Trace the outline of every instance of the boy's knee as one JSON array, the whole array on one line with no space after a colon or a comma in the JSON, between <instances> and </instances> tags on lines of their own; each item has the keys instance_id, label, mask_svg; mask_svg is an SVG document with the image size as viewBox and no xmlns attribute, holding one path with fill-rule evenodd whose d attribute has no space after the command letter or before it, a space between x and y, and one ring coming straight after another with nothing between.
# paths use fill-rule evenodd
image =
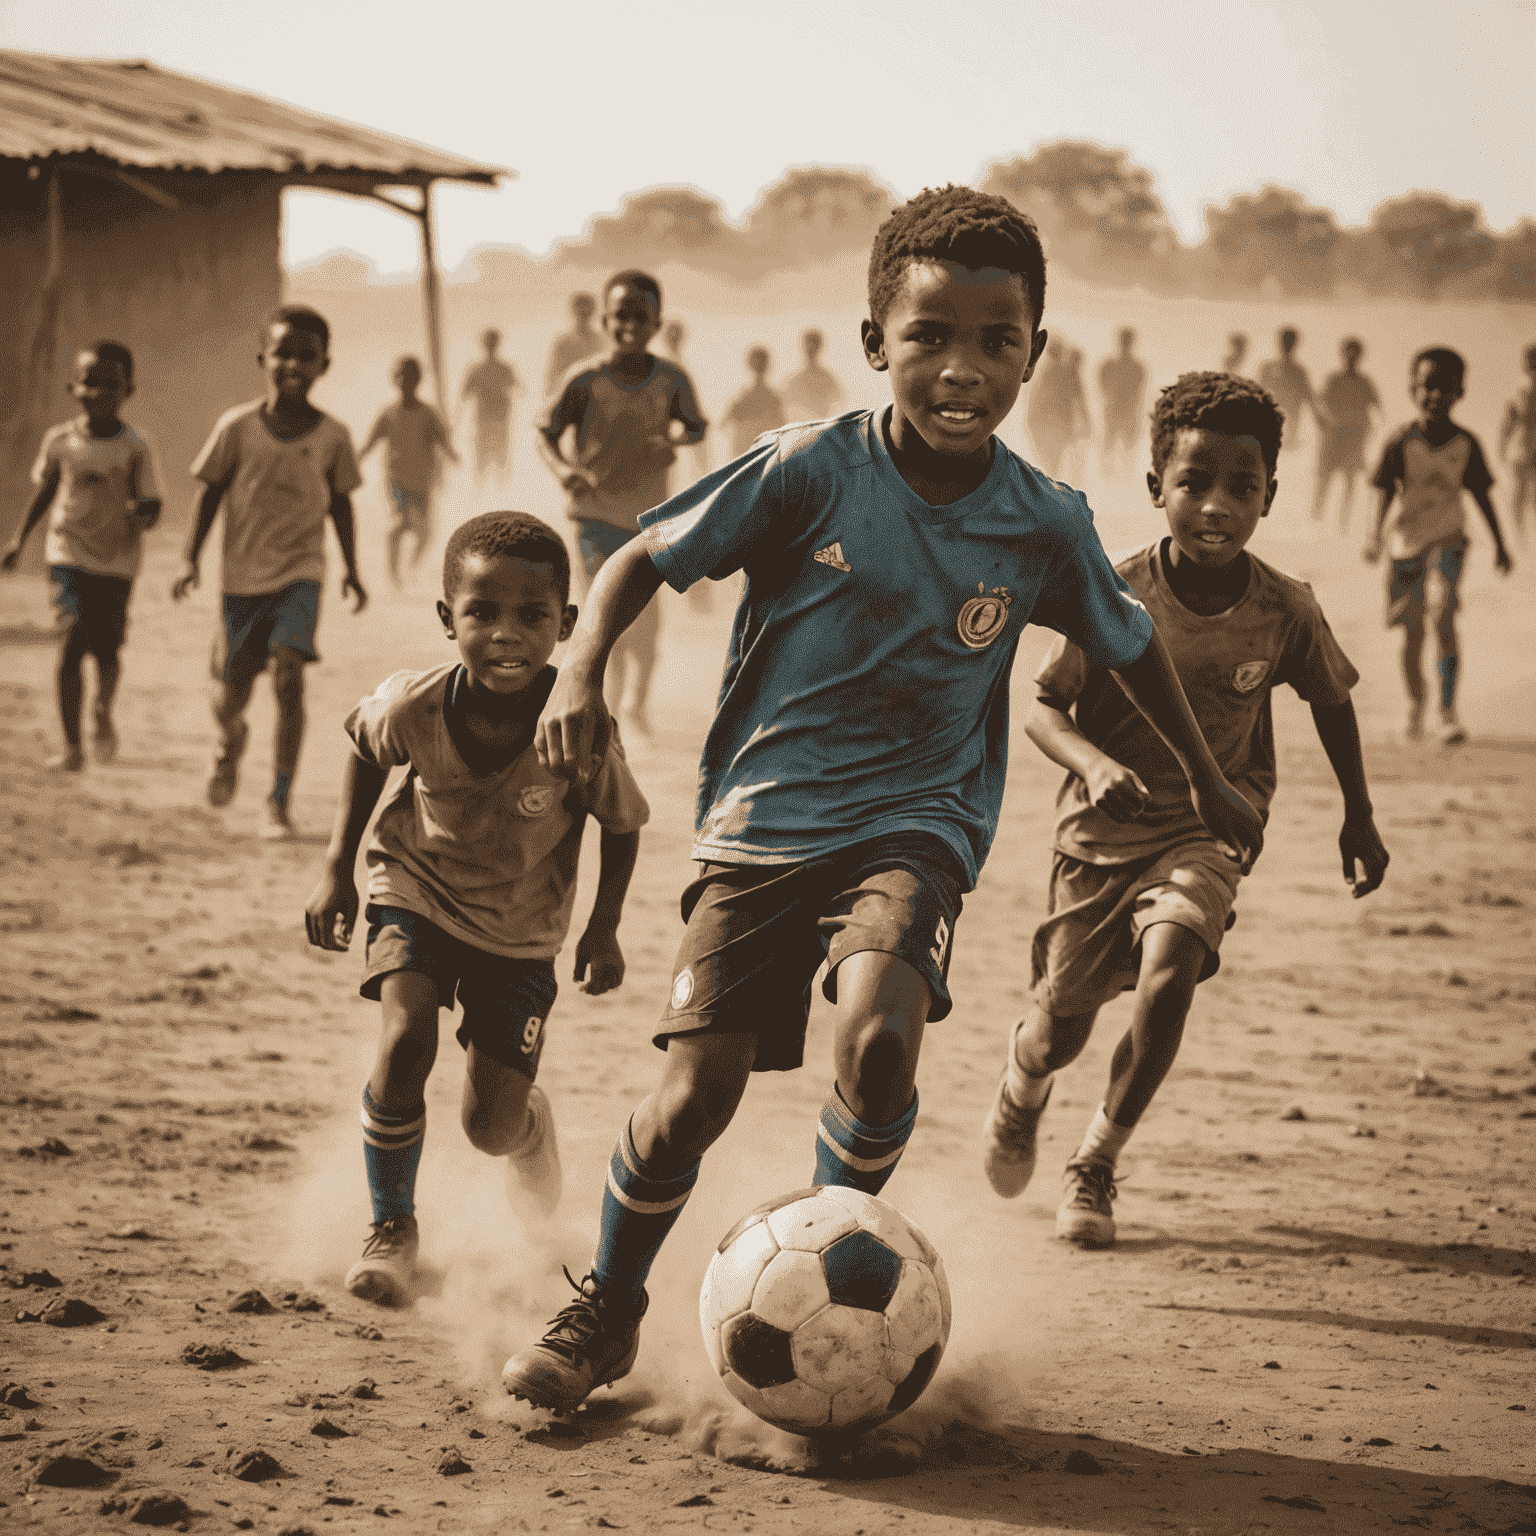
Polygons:
<instances>
[{"instance_id":1,"label":"boy's knee","mask_svg":"<svg viewBox=\"0 0 1536 1536\"><path fill-rule=\"evenodd\" d=\"M303 660L296 651L283 647L274 652L273 666L274 670L273 683L274 691L280 703L287 706L301 705L303 700L304 682Z\"/></svg>"},{"instance_id":2,"label":"boy's knee","mask_svg":"<svg viewBox=\"0 0 1536 1536\"><path fill-rule=\"evenodd\" d=\"M1097 1010L1054 1015L1036 1005L1024 1018L1014 1037L1014 1055L1020 1067L1031 1076L1043 1076L1068 1066L1080 1055L1090 1037Z\"/></svg>"}]
</instances>

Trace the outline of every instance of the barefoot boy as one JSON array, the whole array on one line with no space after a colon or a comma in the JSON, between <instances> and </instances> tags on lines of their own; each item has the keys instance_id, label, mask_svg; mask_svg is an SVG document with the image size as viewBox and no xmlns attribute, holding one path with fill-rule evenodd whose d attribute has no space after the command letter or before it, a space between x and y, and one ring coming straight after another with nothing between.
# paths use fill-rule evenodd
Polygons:
<instances>
[{"instance_id":1,"label":"barefoot boy","mask_svg":"<svg viewBox=\"0 0 1536 1536\"><path fill-rule=\"evenodd\" d=\"M591 918L576 950L574 976L583 992L601 994L619 986L625 967L616 934L647 808L614 735L606 736L594 775L576 787L544 770L533 749L533 726L557 676L548 658L574 625L566 549L555 531L525 513L493 512L468 520L448 540L438 614L461 659L423 672L397 671L349 715L345 726L354 743L323 875L305 910L309 941L325 949L346 949L359 909L353 873L357 849L392 767L410 769L380 814L368 847L367 972L361 995L382 1003L380 1054L363 1094L362 1135L375 1223L362 1257L344 1281L354 1295L392 1305L410 1300L418 1237L413 1191L425 1127L424 1087L436 1056L439 1010L463 1005L457 1039L468 1053L461 1124L476 1149L509 1160L509 1194L552 1214L560 1194L560 1164L549 1101L534 1082L556 988L553 961L569 929L584 821L589 812L602 826L600 879Z\"/></svg>"},{"instance_id":2,"label":"barefoot boy","mask_svg":"<svg viewBox=\"0 0 1536 1536\"><path fill-rule=\"evenodd\" d=\"M277 842L295 836L287 807L304 731L304 666L319 659L313 644L325 567L324 527L328 516L335 528L346 569L340 588L359 613L368 599L357 575L351 493L361 482L348 428L310 403L309 392L329 367L329 327L321 315L303 306L282 306L264 328L259 361L268 379L265 397L224 413L190 470L206 486L172 597L178 602L200 583L199 554L217 514L223 507L222 612L211 661L214 713L221 741L207 789L208 804L219 808L232 801L250 730L244 717L257 678L271 661L278 714L272 783L260 836Z\"/></svg>"},{"instance_id":3,"label":"barefoot boy","mask_svg":"<svg viewBox=\"0 0 1536 1536\"><path fill-rule=\"evenodd\" d=\"M1033 940L1033 1006L1014 1027L1008 1058L984 1132L984 1164L992 1187L1007 1198L1023 1192L1035 1166L1037 1128L1056 1074L1087 1044L1099 1007L1134 985L1132 1025L1114 1052L1106 1097L1066 1170L1057 1235L1094 1247L1113 1243L1114 1163L1174 1060L1197 982L1213 974L1242 870L1225 856L1192 805L1183 772L1107 671L1066 637L1057 641L1039 671L1026 729L1040 751L1069 771L1060 792L1048 916ZM1188 373L1162 392L1153 413L1150 491L1171 532L1116 567L1153 617L1217 764L1260 816L1266 816L1277 778L1269 696L1283 682L1311 704L1317 731L1344 793L1345 819L1339 841L1345 879L1359 898L1380 886L1388 858L1373 824L1350 691L1358 675L1337 645L1309 587L1244 551L1275 495L1282 420L1269 393L1240 376Z\"/></svg>"},{"instance_id":4,"label":"barefoot boy","mask_svg":"<svg viewBox=\"0 0 1536 1536\"><path fill-rule=\"evenodd\" d=\"M44 548L63 634L56 674L57 698L65 749L45 762L49 768L74 772L84 767L81 733L84 655L94 654L97 669L93 745L98 762L111 763L119 743L111 712L120 677L118 654L125 636L128 600L142 560L144 533L157 521L161 505L149 444L117 414L133 392L133 357L127 347L105 339L76 354L70 391L84 414L47 431L31 475L37 493L0 566L13 571L30 530L53 508Z\"/></svg>"},{"instance_id":5,"label":"barefoot boy","mask_svg":"<svg viewBox=\"0 0 1536 1536\"><path fill-rule=\"evenodd\" d=\"M1007 764L1008 672L1025 623L1056 625L1121 678L1187 768L1211 834L1250 855L1262 839L1259 818L1218 773L1146 613L1112 574L1081 495L1054 485L995 439L1043 347L1044 256L1034 225L1004 200L951 186L914 198L880 228L871 257L864 349L871 368L889 374L894 405L779 431L643 519L644 533L604 569L538 728L541 755L553 771L581 774L603 722L602 669L615 640L665 579L677 589L745 570L747 583L701 768L694 854L701 867L682 897L687 927L655 1043L667 1051L661 1084L622 1128L608 1171L598 1250L577 1295L540 1340L508 1362L502 1379L513 1394L565 1411L633 1366L649 1269L698 1177L700 1157L731 1121L752 1072L799 1066L813 977L826 961L825 995L838 1004L835 1077L814 1135L815 1181L877 1193L893 1173L918 1116L914 1080L925 1025L950 1013L946 975L963 893L973 887L996 827Z\"/></svg>"},{"instance_id":6,"label":"barefoot boy","mask_svg":"<svg viewBox=\"0 0 1536 1536\"><path fill-rule=\"evenodd\" d=\"M394 515L387 537L387 561L391 584L399 588L399 547L407 532L413 537L412 571L418 566L432 535L433 524L431 500L440 472L439 454L456 463L460 462L439 412L417 397L423 372L416 357L406 356L397 362L391 376L401 395L398 401L382 410L358 456L361 462L379 441L386 443L386 473Z\"/></svg>"},{"instance_id":7,"label":"barefoot boy","mask_svg":"<svg viewBox=\"0 0 1536 1536\"><path fill-rule=\"evenodd\" d=\"M568 494L567 516L576 524L582 571L587 590L606 561L638 535L640 514L666 501L668 472L679 445L701 443L707 426L698 408L691 379L681 365L653 355L648 348L661 327L661 288L651 275L631 269L614 275L604 287L602 327L609 347L603 360L573 369L565 378L535 439L540 457ZM637 617L616 656L620 663L614 710L625 704L630 718L641 732L648 732L648 698L658 653L660 608L652 603Z\"/></svg>"},{"instance_id":8,"label":"barefoot boy","mask_svg":"<svg viewBox=\"0 0 1536 1536\"><path fill-rule=\"evenodd\" d=\"M1452 349L1438 347L1421 350L1410 367L1410 393L1419 415L1387 440L1373 483L1381 494L1373 531L1362 554L1373 564L1385 549L1390 561L1387 586L1387 625L1403 628L1402 669L1410 704L1406 735L1412 741L1422 736L1426 690L1421 663L1427 623L1434 625L1437 644L1441 743L1454 746L1467 739L1456 709L1460 654L1455 615L1459 607L1459 584L1468 543L1461 492L1468 491L1482 512L1493 538L1495 569L1506 576L1513 567L1488 492L1494 482L1478 440L1449 415L1464 389L1465 361Z\"/></svg>"}]
</instances>

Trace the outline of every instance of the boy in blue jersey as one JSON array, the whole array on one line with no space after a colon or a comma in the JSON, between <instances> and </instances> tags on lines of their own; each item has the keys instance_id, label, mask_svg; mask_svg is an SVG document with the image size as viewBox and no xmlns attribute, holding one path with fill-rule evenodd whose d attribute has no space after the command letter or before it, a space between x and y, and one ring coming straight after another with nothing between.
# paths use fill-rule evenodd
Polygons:
<instances>
[{"instance_id":1,"label":"boy in blue jersey","mask_svg":"<svg viewBox=\"0 0 1536 1536\"><path fill-rule=\"evenodd\" d=\"M1020 460L995 438L1043 349L1044 257L1034 225L1004 200L950 186L912 199L880 228L871 255L865 358L892 379L893 406L781 430L641 519L643 534L604 566L538 727L538 749L552 771L582 778L603 726L602 671L612 644L660 586L747 575L718 703L701 762L695 849L700 875L683 894L685 934L656 1044L668 1052L662 1082L625 1125L609 1167L598 1250L578 1293L536 1345L509 1360L502 1377L510 1392L562 1412L633 1366L649 1268L697 1179L700 1157L730 1122L752 1072L799 1066L813 975L826 962L825 994L838 1004L835 1081L816 1129L814 1182L878 1193L895 1169L917 1116L915 1072L925 1024L951 1011L946 978L962 894L973 887L996 828L1007 763L1008 677L1020 633L1030 620L1060 629L1115 675L1176 754L1206 828L1245 867L1263 840L1259 818L1219 774L1149 617L1110 568L1084 500Z\"/></svg>"}]
</instances>

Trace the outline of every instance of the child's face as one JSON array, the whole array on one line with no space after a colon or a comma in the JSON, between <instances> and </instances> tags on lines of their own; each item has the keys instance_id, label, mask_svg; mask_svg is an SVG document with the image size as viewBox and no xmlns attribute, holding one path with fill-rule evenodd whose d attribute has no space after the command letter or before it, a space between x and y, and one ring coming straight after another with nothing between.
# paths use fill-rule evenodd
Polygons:
<instances>
[{"instance_id":1,"label":"child's face","mask_svg":"<svg viewBox=\"0 0 1536 1536\"><path fill-rule=\"evenodd\" d=\"M455 641L474 688L511 698L522 692L545 666L556 644L568 638L577 617L576 607L562 603L551 565L514 556L470 554L464 560L458 587L450 601L439 600L437 608L447 636Z\"/></svg>"},{"instance_id":2,"label":"child's face","mask_svg":"<svg viewBox=\"0 0 1536 1536\"><path fill-rule=\"evenodd\" d=\"M1446 421L1454 404L1461 398L1463 391L1461 381L1426 358L1415 367L1410 384L1410 395L1419 411L1423 423L1440 423Z\"/></svg>"},{"instance_id":3,"label":"child's face","mask_svg":"<svg viewBox=\"0 0 1536 1536\"><path fill-rule=\"evenodd\" d=\"M421 382L421 369L413 360L401 361L394 371L393 381L403 394L409 397L414 396L418 390Z\"/></svg>"},{"instance_id":4,"label":"child's face","mask_svg":"<svg viewBox=\"0 0 1536 1536\"><path fill-rule=\"evenodd\" d=\"M329 360L326 349L320 338L310 331L297 329L287 322L276 322L269 327L265 346L258 359L272 387L280 397L292 400L305 400L314 384L328 370Z\"/></svg>"},{"instance_id":5,"label":"child's face","mask_svg":"<svg viewBox=\"0 0 1536 1536\"><path fill-rule=\"evenodd\" d=\"M1278 484L1266 465L1257 438L1188 427L1178 433L1161 473L1149 471L1148 484L1154 504L1165 511L1171 535L1183 558L1199 566L1214 568L1230 564L1241 552L1271 505Z\"/></svg>"},{"instance_id":6,"label":"child's face","mask_svg":"<svg viewBox=\"0 0 1536 1536\"><path fill-rule=\"evenodd\" d=\"M612 343L616 355L635 356L645 353L660 328L661 322L659 307L654 295L645 290L626 284L616 284L606 293L602 328Z\"/></svg>"},{"instance_id":7,"label":"child's face","mask_svg":"<svg viewBox=\"0 0 1536 1536\"><path fill-rule=\"evenodd\" d=\"M115 417L120 408L134 390L120 361L100 359L94 351L85 350L77 354L69 392L80 404L89 420L104 421Z\"/></svg>"},{"instance_id":8,"label":"child's face","mask_svg":"<svg viewBox=\"0 0 1536 1536\"><path fill-rule=\"evenodd\" d=\"M896 410L935 453L959 458L979 453L1013 407L1023 383L1030 378L1048 335L1036 330L1032 305L1020 276L997 268L972 270L950 261L912 262L882 326L867 319L862 326L866 359L876 371L889 371Z\"/></svg>"}]
</instances>

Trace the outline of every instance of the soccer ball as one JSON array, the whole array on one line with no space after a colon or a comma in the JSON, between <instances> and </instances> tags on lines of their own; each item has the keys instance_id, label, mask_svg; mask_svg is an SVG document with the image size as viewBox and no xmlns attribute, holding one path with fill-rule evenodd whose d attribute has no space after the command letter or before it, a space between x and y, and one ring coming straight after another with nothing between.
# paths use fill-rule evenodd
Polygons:
<instances>
[{"instance_id":1,"label":"soccer ball","mask_svg":"<svg viewBox=\"0 0 1536 1536\"><path fill-rule=\"evenodd\" d=\"M942 1262L929 1240L892 1205L850 1188L820 1187L794 1191L757 1208L727 1232L711 1262L700 1295L701 1324L710 1360L730 1394L760 1418L793 1434L810 1435L864 1431L892 1418L915 1402L936 1372L952 1325L949 1290Z\"/></svg>"}]
</instances>

